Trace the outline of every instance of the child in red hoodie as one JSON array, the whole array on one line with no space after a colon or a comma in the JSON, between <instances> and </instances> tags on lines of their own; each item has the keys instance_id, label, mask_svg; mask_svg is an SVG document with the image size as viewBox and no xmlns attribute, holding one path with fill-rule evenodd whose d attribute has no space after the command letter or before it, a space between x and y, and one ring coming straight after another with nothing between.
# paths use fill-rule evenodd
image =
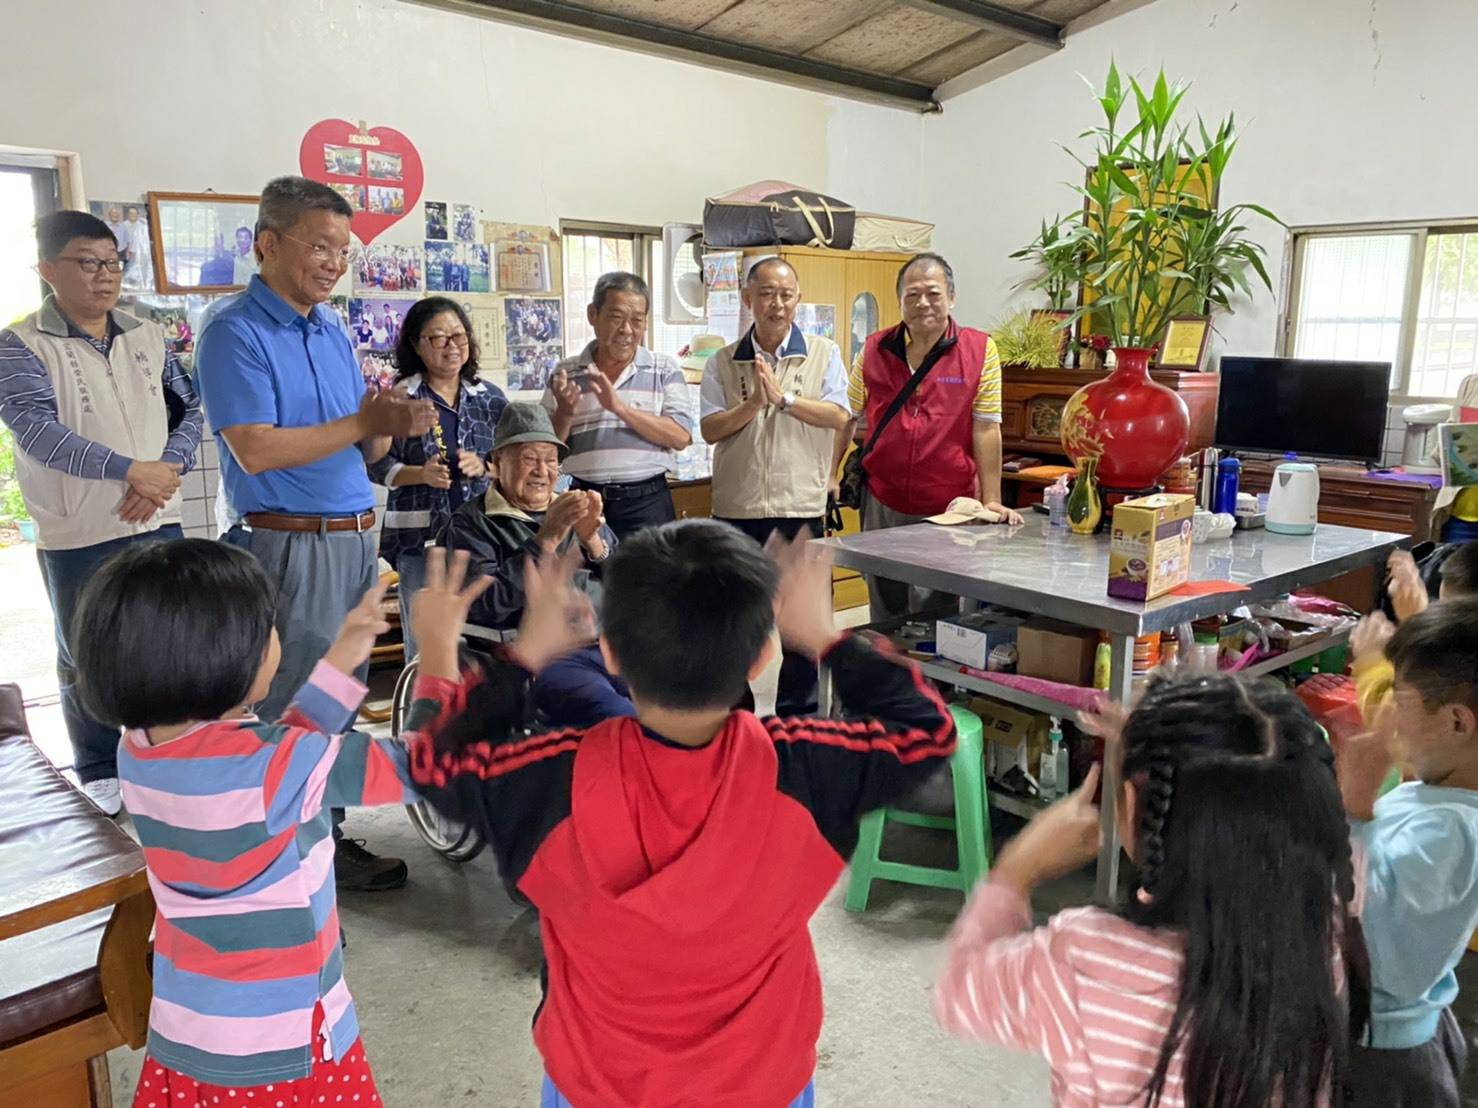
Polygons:
<instances>
[{"instance_id":1,"label":"child in red hoodie","mask_svg":"<svg viewBox=\"0 0 1478 1108\"><path fill-rule=\"evenodd\" d=\"M412 774L421 789L448 817L476 823L490 840L504 874L539 908L548 982L533 1032L546 1067L545 1104L589 1108L781 1108L812 1103L811 1079L822 1016L820 980L807 924L855 848L860 817L908 792L942 764L954 747L952 717L911 661L833 627L830 557L801 538L769 556L736 529L698 519L649 529L619 546L605 572L601 645L611 671L627 678L638 715L530 738L520 731L531 679L547 662L581 643L581 595L568 588L566 568L548 560L529 571L527 608L515 643L480 676L459 674L458 641L466 609L480 585L461 587L462 561L443 573L435 550L428 555L428 583L413 607L422 668L410 722ZM766 719L730 709L775 653L776 627L784 644L829 666L847 719Z\"/></svg>"}]
</instances>

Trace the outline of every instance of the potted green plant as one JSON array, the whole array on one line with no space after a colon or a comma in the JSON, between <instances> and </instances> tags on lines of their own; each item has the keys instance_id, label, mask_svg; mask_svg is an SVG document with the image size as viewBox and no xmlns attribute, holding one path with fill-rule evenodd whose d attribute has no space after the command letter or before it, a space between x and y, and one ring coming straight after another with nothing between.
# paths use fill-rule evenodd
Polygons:
<instances>
[{"instance_id":1,"label":"potted green plant","mask_svg":"<svg viewBox=\"0 0 1478 1108\"><path fill-rule=\"evenodd\" d=\"M1041 291L1046 294L1049 308L1054 311L1066 311L1071 303L1080 277L1082 244L1078 237L1072 235L1064 220L1060 219L1049 224L1044 220L1038 237L1025 247L1012 253L1010 258L1030 260L1035 270L1035 274L1017 286Z\"/></svg>"},{"instance_id":2,"label":"potted green plant","mask_svg":"<svg viewBox=\"0 0 1478 1108\"><path fill-rule=\"evenodd\" d=\"M1064 335L1061 322L1052 315L1023 309L1015 312L1002 320L989 330L1003 366L1018 366L1034 369L1054 368L1060 365L1064 346Z\"/></svg>"},{"instance_id":3,"label":"potted green plant","mask_svg":"<svg viewBox=\"0 0 1478 1108\"><path fill-rule=\"evenodd\" d=\"M1115 369L1110 378L1084 386L1065 406L1062 424L1063 447L1072 458L1097 457L1099 478L1109 488L1138 490L1153 486L1165 469L1178 460L1188 438L1189 419L1182 399L1147 376L1152 346L1161 340L1168 322L1178 316L1205 314L1208 304L1229 310L1235 296L1253 294L1252 278L1271 290L1262 245L1246 235L1249 214L1280 222L1265 208L1247 202L1218 210L1220 185L1238 140L1234 116L1229 115L1212 132L1198 117L1193 126L1178 115L1188 85L1169 82L1162 68L1148 90L1134 76L1125 81L1112 61L1103 88L1095 93L1104 120L1080 136L1094 141L1094 150L1088 158L1068 150L1084 171L1084 183L1072 186L1082 207L1055 220L1056 236L1041 235L1026 251L1052 243L1074 260L1083 299L1070 318L1088 318L1092 331L1106 335L1115 353Z\"/></svg>"}]
</instances>

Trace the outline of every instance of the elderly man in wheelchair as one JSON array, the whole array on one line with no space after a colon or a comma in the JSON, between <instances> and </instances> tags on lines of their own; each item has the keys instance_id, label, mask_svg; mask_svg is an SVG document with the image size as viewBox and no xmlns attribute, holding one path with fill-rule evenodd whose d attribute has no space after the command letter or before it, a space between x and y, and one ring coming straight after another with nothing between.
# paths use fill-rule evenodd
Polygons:
<instances>
[{"instance_id":1,"label":"elderly man in wheelchair","mask_svg":"<svg viewBox=\"0 0 1478 1108\"><path fill-rule=\"evenodd\" d=\"M520 620L525 603L524 576L526 561L544 549L566 552L577 546L583 562L575 577L576 585L589 595L598 613L600 600L600 568L618 541L603 521L600 494L581 490L555 492L567 446L555 435L548 412L535 403L510 403L505 409L496 428L491 456L492 480L484 498L463 504L448 523L437 545L470 552L469 575L487 575L493 582L473 606L465 634L473 651L510 639ZM605 719L635 713L624 682L607 671L597 643L593 641L543 670L532 688L536 716L528 721L531 728L589 727ZM484 848L481 838L469 828L450 823L422 802L408 809L414 826L431 847L453 861L468 861ZM417 662L410 659L396 686L393 707L393 728L399 732L414 683Z\"/></svg>"}]
</instances>

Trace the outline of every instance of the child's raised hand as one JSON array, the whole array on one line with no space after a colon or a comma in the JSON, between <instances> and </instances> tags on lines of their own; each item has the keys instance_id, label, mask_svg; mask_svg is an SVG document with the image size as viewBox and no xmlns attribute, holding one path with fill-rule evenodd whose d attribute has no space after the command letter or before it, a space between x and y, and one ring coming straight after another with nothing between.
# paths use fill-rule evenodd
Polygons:
<instances>
[{"instance_id":1,"label":"child's raised hand","mask_svg":"<svg viewBox=\"0 0 1478 1108\"><path fill-rule=\"evenodd\" d=\"M1346 813L1353 819L1368 820L1374 817L1373 809L1384 780L1397 760L1396 711L1394 705L1386 703L1377 711L1373 729L1347 738L1339 744L1336 753L1336 774Z\"/></svg>"},{"instance_id":2,"label":"child's raised hand","mask_svg":"<svg viewBox=\"0 0 1478 1108\"><path fill-rule=\"evenodd\" d=\"M992 879L1009 884L1026 896L1038 885L1082 868L1096 857L1101 841L1099 808L1093 801L1102 768L1095 762L1078 789L1034 818L1020 834L1010 841L991 870Z\"/></svg>"},{"instance_id":3,"label":"child's raised hand","mask_svg":"<svg viewBox=\"0 0 1478 1108\"><path fill-rule=\"evenodd\" d=\"M1429 602L1429 594L1413 556L1409 551L1397 550L1388 557L1388 592L1397 621L1401 623L1426 609Z\"/></svg>"},{"instance_id":4,"label":"child's raised hand","mask_svg":"<svg viewBox=\"0 0 1478 1108\"><path fill-rule=\"evenodd\" d=\"M352 676L369 658L377 636L390 629L382 609L382 603L387 586L385 582L377 580L365 592L357 606L348 613L323 660L346 675Z\"/></svg>"},{"instance_id":5,"label":"child's raised hand","mask_svg":"<svg viewBox=\"0 0 1478 1108\"><path fill-rule=\"evenodd\" d=\"M573 573L582 560L578 549L572 547L563 557L546 548L538 560L528 559L525 566L525 609L510 654L530 672L537 673L553 660L590 642L594 636L594 611L589 597L573 585Z\"/></svg>"},{"instance_id":6,"label":"child's raised hand","mask_svg":"<svg viewBox=\"0 0 1478 1108\"><path fill-rule=\"evenodd\" d=\"M809 531L803 528L788 542L773 536L765 547L780 569L780 578L776 599L776 625L783 644L814 658L824 652L837 637L832 596L832 555L827 547L812 543Z\"/></svg>"},{"instance_id":7,"label":"child's raised hand","mask_svg":"<svg viewBox=\"0 0 1478 1108\"><path fill-rule=\"evenodd\" d=\"M459 679L458 648L470 606L492 584L492 577L480 576L464 584L470 555L464 550L449 554L441 548L429 548L426 553L426 584L412 599L412 621L420 655L420 674L454 681Z\"/></svg>"},{"instance_id":8,"label":"child's raised hand","mask_svg":"<svg viewBox=\"0 0 1478 1108\"><path fill-rule=\"evenodd\" d=\"M1383 613L1378 611L1367 614L1360 619L1350 636L1350 646L1356 660L1382 653L1397 629Z\"/></svg>"}]
</instances>

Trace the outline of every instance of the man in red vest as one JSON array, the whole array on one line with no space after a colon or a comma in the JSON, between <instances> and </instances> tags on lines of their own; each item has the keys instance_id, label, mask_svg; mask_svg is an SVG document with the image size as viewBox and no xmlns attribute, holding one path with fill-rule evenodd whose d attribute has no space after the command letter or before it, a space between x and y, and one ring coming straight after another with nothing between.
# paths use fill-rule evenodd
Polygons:
<instances>
[{"instance_id":1,"label":"man in red vest","mask_svg":"<svg viewBox=\"0 0 1478 1108\"><path fill-rule=\"evenodd\" d=\"M915 371L927 364L928 371L904 406L888 424L866 457L867 486L861 514L864 531L912 524L942 512L955 497L974 497L1001 515L1002 522L1016 525L1022 518L1001 503L1001 365L995 344L987 333L958 325L952 315L955 303L954 271L939 254L921 253L904 263L896 282L903 321L898 326L871 334L851 367L849 397L854 423L837 435L837 464L854 437L863 442ZM868 576L872 620L904 615L928 603L928 595L899 582Z\"/></svg>"}]
</instances>

